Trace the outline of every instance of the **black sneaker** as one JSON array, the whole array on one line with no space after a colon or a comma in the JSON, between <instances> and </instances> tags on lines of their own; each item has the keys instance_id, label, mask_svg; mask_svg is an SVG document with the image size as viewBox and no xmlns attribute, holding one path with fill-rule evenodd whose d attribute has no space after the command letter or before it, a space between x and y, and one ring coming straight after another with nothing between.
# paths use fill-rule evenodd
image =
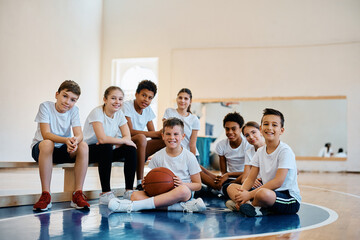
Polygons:
<instances>
[{"instance_id":1,"label":"black sneaker","mask_svg":"<svg viewBox=\"0 0 360 240\"><path fill-rule=\"evenodd\" d=\"M138 184L140 185L137 185L136 190L141 191L143 191L144 190L142 186L142 184Z\"/></svg>"},{"instance_id":2,"label":"black sneaker","mask_svg":"<svg viewBox=\"0 0 360 240\"><path fill-rule=\"evenodd\" d=\"M258 217L268 215L268 211L264 208L253 206L250 204L246 203L241 205L239 210L240 210L241 213L248 217Z\"/></svg>"}]
</instances>

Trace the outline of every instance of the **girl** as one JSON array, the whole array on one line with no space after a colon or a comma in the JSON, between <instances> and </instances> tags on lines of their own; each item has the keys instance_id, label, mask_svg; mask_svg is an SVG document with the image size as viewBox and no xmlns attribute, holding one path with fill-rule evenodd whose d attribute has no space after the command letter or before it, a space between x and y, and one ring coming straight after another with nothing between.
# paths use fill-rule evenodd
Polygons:
<instances>
[{"instance_id":1,"label":"girl","mask_svg":"<svg viewBox=\"0 0 360 240\"><path fill-rule=\"evenodd\" d=\"M110 187L110 182L112 162L117 161L124 160L125 190L124 198L130 198L132 191L136 168L136 145L131 141L131 137L126 118L120 109L123 103L124 93L119 87L111 86L105 91L103 100L104 104L92 110L86 120L84 128L84 140L89 146L89 162L91 163L98 162L98 168L102 190L99 201L102 204L107 205L111 199L115 197Z\"/></svg>"},{"instance_id":2,"label":"girl","mask_svg":"<svg viewBox=\"0 0 360 240\"><path fill-rule=\"evenodd\" d=\"M251 166L251 160L255 154L256 151L261 147L265 145L265 141L261 134L259 124L253 121L248 121L242 129L242 132L248 142L252 145L245 153L245 163L244 170L243 174L234 181L237 187L231 187L233 188L226 187L228 197L229 196L233 196L232 192L237 193L237 188L239 188L242 186L239 184L243 184L250 172ZM232 210L236 210L237 206L233 200L229 200L225 203L227 207ZM253 189L257 188L262 186L261 178L258 176L253 186Z\"/></svg>"},{"instance_id":3,"label":"girl","mask_svg":"<svg viewBox=\"0 0 360 240\"><path fill-rule=\"evenodd\" d=\"M184 129L185 137L181 144L186 149L193 153L195 156L199 156L199 152L196 148L196 144L198 132L200 129L200 122L196 115L192 115L191 110L192 94L190 90L186 88L183 88L178 92L176 100L177 104L177 109L171 108L166 109L163 117L163 121L169 118L175 117L181 119L184 123Z\"/></svg>"}]
</instances>

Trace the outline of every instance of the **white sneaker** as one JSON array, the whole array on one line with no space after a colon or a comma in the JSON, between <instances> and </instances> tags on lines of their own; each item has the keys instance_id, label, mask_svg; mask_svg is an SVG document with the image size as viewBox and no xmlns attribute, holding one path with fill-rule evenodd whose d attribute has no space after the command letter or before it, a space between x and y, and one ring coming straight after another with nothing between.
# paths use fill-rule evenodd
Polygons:
<instances>
[{"instance_id":1,"label":"white sneaker","mask_svg":"<svg viewBox=\"0 0 360 240\"><path fill-rule=\"evenodd\" d=\"M200 198L196 198L198 199L193 199L189 201L185 202L181 202L180 205L183 207L184 211L189 212L201 212L206 210L206 206L202 199Z\"/></svg>"},{"instance_id":2,"label":"white sneaker","mask_svg":"<svg viewBox=\"0 0 360 240\"><path fill-rule=\"evenodd\" d=\"M132 210L133 205L132 201L125 199L121 200L121 199L120 199L115 198L111 199L108 205L108 207L111 211L116 212L125 212L130 213Z\"/></svg>"},{"instance_id":3,"label":"white sneaker","mask_svg":"<svg viewBox=\"0 0 360 240\"><path fill-rule=\"evenodd\" d=\"M232 211L239 211L236 207L236 203L232 200L228 200L228 202L227 200L225 204L226 206L226 207Z\"/></svg>"},{"instance_id":4,"label":"white sneaker","mask_svg":"<svg viewBox=\"0 0 360 240\"><path fill-rule=\"evenodd\" d=\"M106 193L100 194L99 203L99 204L104 205L108 205L111 199L116 198L116 197L112 191Z\"/></svg>"},{"instance_id":5,"label":"white sneaker","mask_svg":"<svg viewBox=\"0 0 360 240\"><path fill-rule=\"evenodd\" d=\"M125 192L123 196L123 199L131 200L131 196L134 191L133 190L129 190Z\"/></svg>"}]
</instances>

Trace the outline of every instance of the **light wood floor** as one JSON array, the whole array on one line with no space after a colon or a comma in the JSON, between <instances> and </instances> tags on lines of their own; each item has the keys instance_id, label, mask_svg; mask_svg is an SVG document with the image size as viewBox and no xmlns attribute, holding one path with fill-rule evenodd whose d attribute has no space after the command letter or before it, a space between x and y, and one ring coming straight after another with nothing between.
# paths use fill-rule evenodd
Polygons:
<instances>
[{"instance_id":1,"label":"light wood floor","mask_svg":"<svg viewBox=\"0 0 360 240\"><path fill-rule=\"evenodd\" d=\"M340 239L360 239L360 174L342 173L315 173L301 172L298 179L302 197L304 202L323 206L333 210L340 216L335 222L319 228L292 233L287 234L253 238L254 239L270 240L275 239L301 239L305 240L312 239L323 240ZM29 193L40 193L40 184L37 170L34 169L10 171L4 170L0 171L0 183L1 181L0 195L20 194ZM86 179L84 189L96 189L100 187L96 168L89 169ZM63 180L62 170L54 171L52 186L52 192L62 192ZM121 169L115 169L112 173L112 187L124 187Z\"/></svg>"}]
</instances>

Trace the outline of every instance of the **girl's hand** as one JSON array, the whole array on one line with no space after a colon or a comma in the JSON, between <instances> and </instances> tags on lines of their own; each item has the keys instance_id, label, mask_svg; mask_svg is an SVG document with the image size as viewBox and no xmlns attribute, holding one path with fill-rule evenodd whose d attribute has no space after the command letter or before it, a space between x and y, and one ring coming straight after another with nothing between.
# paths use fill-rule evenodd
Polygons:
<instances>
[{"instance_id":1,"label":"girl's hand","mask_svg":"<svg viewBox=\"0 0 360 240\"><path fill-rule=\"evenodd\" d=\"M172 179L174 179L174 186L177 187L181 185L183 185L183 183L181 179L177 176L176 176Z\"/></svg>"},{"instance_id":2,"label":"girl's hand","mask_svg":"<svg viewBox=\"0 0 360 240\"><path fill-rule=\"evenodd\" d=\"M245 203L251 199L251 197L250 192L246 191L247 190L238 189L239 192L235 195L235 200L238 206L239 206Z\"/></svg>"},{"instance_id":3,"label":"girl's hand","mask_svg":"<svg viewBox=\"0 0 360 240\"><path fill-rule=\"evenodd\" d=\"M133 146L133 147L137 148L136 144L131 140L125 139L124 140L124 144L129 146Z\"/></svg>"}]
</instances>

